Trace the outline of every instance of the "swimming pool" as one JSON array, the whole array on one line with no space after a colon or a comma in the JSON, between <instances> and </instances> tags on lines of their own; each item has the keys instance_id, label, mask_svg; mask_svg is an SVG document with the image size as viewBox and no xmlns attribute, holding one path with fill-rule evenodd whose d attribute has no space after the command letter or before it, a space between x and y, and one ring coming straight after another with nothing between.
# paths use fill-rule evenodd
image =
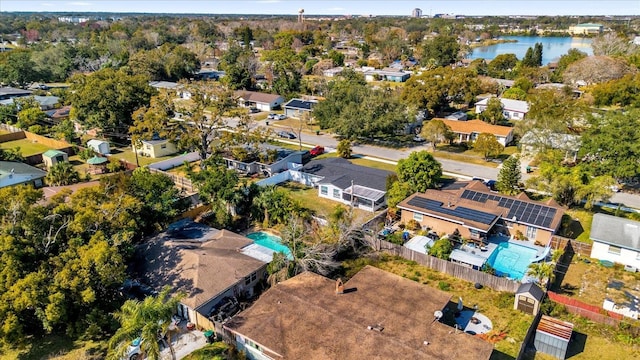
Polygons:
<instances>
[{"instance_id":1,"label":"swimming pool","mask_svg":"<svg viewBox=\"0 0 640 360\"><path fill-rule=\"evenodd\" d=\"M489 257L487 263L496 270L496 275L505 276L514 279L519 280L523 278L527 271L532 259L536 258L537 250L509 242L501 242Z\"/></svg>"},{"instance_id":2,"label":"swimming pool","mask_svg":"<svg viewBox=\"0 0 640 360\"><path fill-rule=\"evenodd\" d=\"M281 238L277 236L264 232L255 232L247 235L247 237L253 240L257 244L278 252L282 252L290 258L292 257L290 249L281 243Z\"/></svg>"}]
</instances>

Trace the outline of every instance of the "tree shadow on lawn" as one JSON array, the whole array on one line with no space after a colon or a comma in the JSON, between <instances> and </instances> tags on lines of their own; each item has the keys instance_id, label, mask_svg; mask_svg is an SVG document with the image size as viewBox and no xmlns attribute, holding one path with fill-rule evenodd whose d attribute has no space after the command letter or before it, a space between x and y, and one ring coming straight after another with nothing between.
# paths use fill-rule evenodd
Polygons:
<instances>
[{"instance_id":1,"label":"tree shadow on lawn","mask_svg":"<svg viewBox=\"0 0 640 360\"><path fill-rule=\"evenodd\" d=\"M79 349L86 345L82 342L78 342L74 339L68 336L54 335L49 335L42 337L35 337L31 339L31 345L29 349L19 354L17 359L22 360L32 360L49 358L53 356L58 356L70 353L71 351ZM86 347L84 355L86 360L95 359L102 359L105 355L105 349L96 344L92 346Z\"/></svg>"}]
</instances>

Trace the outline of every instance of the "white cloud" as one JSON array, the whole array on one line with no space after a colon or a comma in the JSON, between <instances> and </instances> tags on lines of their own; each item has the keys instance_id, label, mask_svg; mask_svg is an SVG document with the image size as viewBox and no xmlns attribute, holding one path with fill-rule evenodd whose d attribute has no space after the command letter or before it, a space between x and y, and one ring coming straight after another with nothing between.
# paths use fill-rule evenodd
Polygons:
<instances>
[{"instance_id":1,"label":"white cloud","mask_svg":"<svg viewBox=\"0 0 640 360\"><path fill-rule=\"evenodd\" d=\"M78 1L74 2L69 2L68 5L75 6L91 6L92 4L88 2L85 2Z\"/></svg>"},{"instance_id":2,"label":"white cloud","mask_svg":"<svg viewBox=\"0 0 640 360\"><path fill-rule=\"evenodd\" d=\"M57 5L52 3L46 2L42 3L41 2L41 6L46 7L52 7Z\"/></svg>"}]
</instances>

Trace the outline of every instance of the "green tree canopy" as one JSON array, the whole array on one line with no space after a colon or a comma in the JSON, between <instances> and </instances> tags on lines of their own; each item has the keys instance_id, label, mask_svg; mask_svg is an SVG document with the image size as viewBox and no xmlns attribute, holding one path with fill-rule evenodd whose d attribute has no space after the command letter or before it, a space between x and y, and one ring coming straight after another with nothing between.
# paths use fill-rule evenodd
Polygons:
<instances>
[{"instance_id":1,"label":"green tree canopy","mask_svg":"<svg viewBox=\"0 0 640 360\"><path fill-rule=\"evenodd\" d=\"M446 141L452 141L455 135L449 127L441 120L436 119L432 119L424 124L421 131L420 136L427 141L430 142L434 150L436 149L436 145L441 142Z\"/></svg>"},{"instance_id":2,"label":"green tree canopy","mask_svg":"<svg viewBox=\"0 0 640 360\"><path fill-rule=\"evenodd\" d=\"M397 166L397 175L400 182L409 184L413 192L424 192L428 189L435 188L438 184L442 175L442 166L429 152L425 151L411 152L408 158L399 160Z\"/></svg>"},{"instance_id":3,"label":"green tree canopy","mask_svg":"<svg viewBox=\"0 0 640 360\"><path fill-rule=\"evenodd\" d=\"M431 39L426 41L423 46L423 65L430 61L429 60L433 59L436 65L441 67L455 63L458 59L460 48L456 37L447 35L438 35Z\"/></svg>"},{"instance_id":4,"label":"green tree canopy","mask_svg":"<svg viewBox=\"0 0 640 360\"><path fill-rule=\"evenodd\" d=\"M478 152L482 154L485 160L499 155L504 150L504 146L498 142L494 134L487 133L480 133L476 139L473 143L473 149Z\"/></svg>"},{"instance_id":5,"label":"green tree canopy","mask_svg":"<svg viewBox=\"0 0 640 360\"><path fill-rule=\"evenodd\" d=\"M504 108L502 103L500 99L496 97L492 97L487 101L487 105L485 109L481 112L480 117L483 121L487 122L494 125L504 122L506 118L504 114Z\"/></svg>"},{"instance_id":6,"label":"green tree canopy","mask_svg":"<svg viewBox=\"0 0 640 360\"><path fill-rule=\"evenodd\" d=\"M150 98L157 92L148 83L148 78L143 75L131 75L122 70L117 70L106 68L89 75L76 75L70 79L71 85L71 94L72 112L71 116L77 118L84 126L100 128L105 135L126 138L129 126L133 124L132 115L134 111L149 104Z\"/></svg>"},{"instance_id":7,"label":"green tree canopy","mask_svg":"<svg viewBox=\"0 0 640 360\"><path fill-rule=\"evenodd\" d=\"M498 180L497 178L496 188L502 193L509 195L515 195L520 192L521 170L521 166L520 161L518 156L511 156L503 162L502 166L498 174Z\"/></svg>"},{"instance_id":8,"label":"green tree canopy","mask_svg":"<svg viewBox=\"0 0 640 360\"><path fill-rule=\"evenodd\" d=\"M487 69L488 75L495 78L511 79L515 78L515 71L518 60L515 54L501 54L497 56L488 64Z\"/></svg>"}]
</instances>

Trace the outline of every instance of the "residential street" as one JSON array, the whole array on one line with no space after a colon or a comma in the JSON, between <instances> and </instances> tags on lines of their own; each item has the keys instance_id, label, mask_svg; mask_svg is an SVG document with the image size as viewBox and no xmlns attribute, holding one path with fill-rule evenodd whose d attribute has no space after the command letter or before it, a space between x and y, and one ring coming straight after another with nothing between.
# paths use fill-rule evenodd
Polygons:
<instances>
[{"instance_id":1,"label":"residential street","mask_svg":"<svg viewBox=\"0 0 640 360\"><path fill-rule=\"evenodd\" d=\"M444 171L453 175L457 174L467 177L477 177L487 179L497 179L499 169L495 168L446 159L437 158L442 164ZM395 161L408 157L411 152L427 149L429 145L421 145L405 149L396 149L386 148L370 145L358 145L353 147L354 155L361 155L388 160ZM332 135L326 134L315 135L307 132L302 132L302 143L310 148L316 145L320 145L326 148L336 148L338 141ZM620 204L625 207L640 209L640 195L621 192L614 194L609 202L616 205ZM284 129L293 130L290 128L279 127L277 123L267 126L273 130L280 129ZM287 142L297 144L299 140L287 140ZM522 177L525 181L530 175L523 173ZM266 127L261 122L259 126Z\"/></svg>"}]
</instances>

